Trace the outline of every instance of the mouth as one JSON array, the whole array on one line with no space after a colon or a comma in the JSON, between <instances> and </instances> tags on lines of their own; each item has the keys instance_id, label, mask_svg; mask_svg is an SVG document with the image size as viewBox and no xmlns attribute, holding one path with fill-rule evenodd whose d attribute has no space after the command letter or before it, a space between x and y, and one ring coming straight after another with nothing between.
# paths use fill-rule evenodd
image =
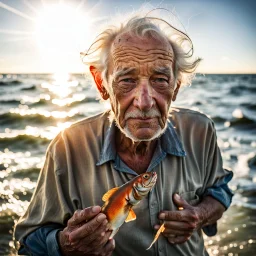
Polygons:
<instances>
[{"instance_id":1,"label":"mouth","mask_svg":"<svg viewBox=\"0 0 256 256\"><path fill-rule=\"evenodd\" d=\"M130 117L127 119L125 120L132 119L142 120L144 121L147 120L145 121L150 120L157 118L159 117Z\"/></svg>"},{"instance_id":2,"label":"mouth","mask_svg":"<svg viewBox=\"0 0 256 256\"><path fill-rule=\"evenodd\" d=\"M153 176L151 182L152 183L156 183L157 177L156 171L155 173L154 171Z\"/></svg>"},{"instance_id":3,"label":"mouth","mask_svg":"<svg viewBox=\"0 0 256 256\"><path fill-rule=\"evenodd\" d=\"M135 117L137 118L132 118L135 119L145 121L149 121L155 118L156 117Z\"/></svg>"}]
</instances>

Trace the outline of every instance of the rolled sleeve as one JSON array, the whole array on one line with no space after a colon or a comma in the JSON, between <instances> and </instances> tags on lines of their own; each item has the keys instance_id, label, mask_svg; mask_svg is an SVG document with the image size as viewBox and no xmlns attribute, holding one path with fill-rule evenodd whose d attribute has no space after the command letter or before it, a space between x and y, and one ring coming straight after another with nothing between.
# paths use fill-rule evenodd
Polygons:
<instances>
[{"instance_id":1,"label":"rolled sleeve","mask_svg":"<svg viewBox=\"0 0 256 256\"><path fill-rule=\"evenodd\" d=\"M228 182L232 179L233 175L233 172L229 172L228 174L221 179L216 182L212 187L206 189L206 190L203 196L211 196L217 200L224 205L225 208L228 209L232 201L233 194L231 190L228 186Z\"/></svg>"},{"instance_id":2,"label":"rolled sleeve","mask_svg":"<svg viewBox=\"0 0 256 256\"><path fill-rule=\"evenodd\" d=\"M62 230L62 228L58 228L51 226L44 226L40 228L39 228L27 236L23 241L23 246L19 249L19 254L26 255L35 255L39 256L43 255L54 256L61 256L57 237L58 232Z\"/></svg>"},{"instance_id":3,"label":"rolled sleeve","mask_svg":"<svg viewBox=\"0 0 256 256\"><path fill-rule=\"evenodd\" d=\"M212 197L218 201L227 209L228 209L232 201L233 194L230 188L229 188L227 184L231 180L233 176L233 172L229 171L229 173L221 179L220 179L211 187L206 189L205 193L204 193L203 197L207 196L211 196ZM216 235L217 231L217 223L214 223L214 224L204 227L203 228L204 233L208 236L212 236Z\"/></svg>"},{"instance_id":4,"label":"rolled sleeve","mask_svg":"<svg viewBox=\"0 0 256 256\"><path fill-rule=\"evenodd\" d=\"M61 256L58 242L58 237L57 239L58 232L62 229L56 229L52 231L51 231L48 235L46 239L46 242L48 254L50 256Z\"/></svg>"}]
</instances>

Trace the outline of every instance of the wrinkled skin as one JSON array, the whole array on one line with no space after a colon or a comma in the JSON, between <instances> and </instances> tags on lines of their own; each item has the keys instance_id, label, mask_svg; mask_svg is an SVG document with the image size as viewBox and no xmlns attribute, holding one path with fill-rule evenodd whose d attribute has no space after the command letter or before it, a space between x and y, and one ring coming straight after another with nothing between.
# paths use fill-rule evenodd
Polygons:
<instances>
[{"instance_id":1,"label":"wrinkled skin","mask_svg":"<svg viewBox=\"0 0 256 256\"><path fill-rule=\"evenodd\" d=\"M174 101L179 90L179 82L175 86L175 78L173 73L174 57L172 47L165 39L145 38L142 39L128 34L121 34L114 40L111 50L111 56L108 71L109 96L116 123L120 130L124 133L126 137L134 141L151 141L161 135L164 131L166 127L169 109L172 101ZM98 88L103 98L107 100L106 92L99 74L91 69L93 75Z\"/></svg>"},{"instance_id":2,"label":"wrinkled skin","mask_svg":"<svg viewBox=\"0 0 256 256\"><path fill-rule=\"evenodd\" d=\"M173 65L173 52L171 46L163 40L158 40L150 38L140 39L124 34L116 38L111 49L111 54L112 58L110 63L109 72L109 81L112 86L112 90L113 94L110 94L110 99L116 122L121 130L125 133L126 136L135 141L148 140L152 140L160 135L164 130L167 123L168 113L172 100L175 100L179 87L175 91L175 80L172 69Z\"/></svg>"},{"instance_id":3,"label":"wrinkled skin","mask_svg":"<svg viewBox=\"0 0 256 256\"><path fill-rule=\"evenodd\" d=\"M225 211L225 207L215 199L209 196L205 197L201 203L196 206L191 205L179 196L180 195L175 194L173 198L174 202L177 206L177 211L162 211L159 215L160 220L164 221L165 230L162 234L166 237L171 244L181 244L187 241L191 236L193 232L199 230L203 227L214 223L221 218L224 211ZM160 225L155 225L155 228L157 231L160 227ZM183 208L182 210L178 210L179 206Z\"/></svg>"},{"instance_id":4,"label":"wrinkled skin","mask_svg":"<svg viewBox=\"0 0 256 256\"><path fill-rule=\"evenodd\" d=\"M114 240L109 238L111 231L107 231L107 226L108 222L105 214L100 213L102 207L98 206L90 207L81 210L77 210L74 214L69 220L67 226L63 231L59 232L59 244L62 255L68 256L70 255L74 256L89 255L110 256L115 248L115 244Z\"/></svg>"}]
</instances>

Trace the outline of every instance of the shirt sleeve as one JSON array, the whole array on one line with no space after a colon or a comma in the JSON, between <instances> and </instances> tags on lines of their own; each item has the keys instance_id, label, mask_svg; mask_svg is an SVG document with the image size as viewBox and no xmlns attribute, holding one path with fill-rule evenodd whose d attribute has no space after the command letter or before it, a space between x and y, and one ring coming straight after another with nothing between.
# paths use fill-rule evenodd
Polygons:
<instances>
[{"instance_id":1,"label":"shirt sleeve","mask_svg":"<svg viewBox=\"0 0 256 256\"><path fill-rule=\"evenodd\" d=\"M50 225L48 226L44 226L36 230L23 239L23 246L19 249L19 254L26 255L33 255L42 256L46 255L51 256L61 256L58 242L57 237L58 232L63 229L61 228L57 228L54 226Z\"/></svg>"},{"instance_id":2,"label":"shirt sleeve","mask_svg":"<svg viewBox=\"0 0 256 256\"><path fill-rule=\"evenodd\" d=\"M32 197L30 204L24 215L19 220L15 227L14 235L21 247L24 240L24 238L36 230L39 230L33 235L38 235L41 227L49 225L58 225L64 227L69 219L73 214L74 211L80 207L78 203L79 201L76 190L71 188L75 186L72 177L71 178L72 173L68 173L67 168L67 146L63 138L60 135L49 148L48 148L44 165L39 176L37 186Z\"/></svg>"},{"instance_id":3,"label":"shirt sleeve","mask_svg":"<svg viewBox=\"0 0 256 256\"><path fill-rule=\"evenodd\" d=\"M217 200L221 203L222 203L225 208L228 209L230 205L232 200L233 194L229 187L228 188L228 183L232 178L234 173L230 172L220 180L215 183L212 187L206 189L206 190L203 196L211 196Z\"/></svg>"},{"instance_id":4,"label":"shirt sleeve","mask_svg":"<svg viewBox=\"0 0 256 256\"><path fill-rule=\"evenodd\" d=\"M230 205L232 201L233 194L228 186L228 182L233 178L233 172L223 168L223 164L221 154L217 142L216 130L212 121L209 127L209 141L208 156L206 160L206 165L205 172L206 170L204 188L204 192L202 197L211 196L222 204L227 209ZM216 235L217 231L217 223L204 227L203 230L206 235L211 236Z\"/></svg>"}]
</instances>

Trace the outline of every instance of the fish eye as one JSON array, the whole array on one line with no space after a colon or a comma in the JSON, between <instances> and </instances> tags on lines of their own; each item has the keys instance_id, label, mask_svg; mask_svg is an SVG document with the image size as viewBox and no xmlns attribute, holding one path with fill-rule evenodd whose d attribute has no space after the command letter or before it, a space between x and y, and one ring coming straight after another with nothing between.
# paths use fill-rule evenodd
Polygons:
<instances>
[{"instance_id":1,"label":"fish eye","mask_svg":"<svg viewBox=\"0 0 256 256\"><path fill-rule=\"evenodd\" d=\"M144 173L143 178L148 179L149 178L149 174L145 174Z\"/></svg>"}]
</instances>

